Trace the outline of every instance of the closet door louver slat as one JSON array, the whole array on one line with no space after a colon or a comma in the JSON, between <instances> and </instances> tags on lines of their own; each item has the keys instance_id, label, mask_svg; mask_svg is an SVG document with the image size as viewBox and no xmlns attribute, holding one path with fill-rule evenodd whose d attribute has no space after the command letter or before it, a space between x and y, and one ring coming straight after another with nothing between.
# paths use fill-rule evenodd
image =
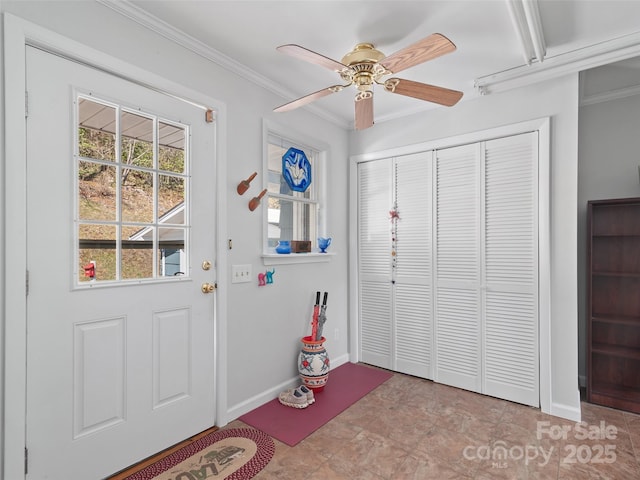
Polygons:
<instances>
[{"instance_id":1,"label":"closet door louver slat","mask_svg":"<svg viewBox=\"0 0 640 480\"><path fill-rule=\"evenodd\" d=\"M388 218L388 212L392 203L391 188L391 180L392 170L391 165L383 162L367 162L358 166L359 182L359 265L361 278L369 280L388 281L391 273L390 250L390 224Z\"/></svg>"},{"instance_id":2,"label":"closet door louver slat","mask_svg":"<svg viewBox=\"0 0 640 480\"><path fill-rule=\"evenodd\" d=\"M391 349L391 340L392 336L391 325L392 312L391 303L391 292L388 283L372 282L362 282L361 289L361 308L360 312L361 324L361 339L362 361L383 368L392 369Z\"/></svg>"},{"instance_id":3,"label":"closet door louver slat","mask_svg":"<svg viewBox=\"0 0 640 480\"><path fill-rule=\"evenodd\" d=\"M395 349L396 369L400 372L425 378L432 379L433 375L431 369L432 345L432 307L431 296L425 294L425 287L421 285L396 284L395 293L396 345Z\"/></svg>"},{"instance_id":4,"label":"closet door louver slat","mask_svg":"<svg viewBox=\"0 0 640 480\"><path fill-rule=\"evenodd\" d=\"M425 285L430 284L431 266L431 160L430 152L408 156L398 159L395 167L396 175L396 202L399 212L399 218L397 222L397 255L396 279Z\"/></svg>"},{"instance_id":5,"label":"closet door louver slat","mask_svg":"<svg viewBox=\"0 0 640 480\"><path fill-rule=\"evenodd\" d=\"M436 351L436 381L472 391L480 392L480 332L478 311L479 297L477 290L471 289L438 287L437 291Z\"/></svg>"}]
</instances>

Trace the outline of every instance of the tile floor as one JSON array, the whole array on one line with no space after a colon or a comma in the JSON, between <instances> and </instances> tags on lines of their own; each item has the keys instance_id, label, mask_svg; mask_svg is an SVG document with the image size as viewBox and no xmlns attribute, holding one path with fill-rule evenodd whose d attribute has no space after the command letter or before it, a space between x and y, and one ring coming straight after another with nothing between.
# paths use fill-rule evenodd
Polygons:
<instances>
[{"instance_id":1,"label":"tile floor","mask_svg":"<svg viewBox=\"0 0 640 480\"><path fill-rule=\"evenodd\" d=\"M536 409L442 385L402 374L395 375L389 380L294 447L275 441L277 451L270 463L254 478L258 480L362 480L429 479L484 480L491 479L582 480L591 479L640 480L640 416L586 403L582 403L582 425L545 414ZM243 422L235 421L224 428L247 427Z\"/></svg>"}]
</instances>

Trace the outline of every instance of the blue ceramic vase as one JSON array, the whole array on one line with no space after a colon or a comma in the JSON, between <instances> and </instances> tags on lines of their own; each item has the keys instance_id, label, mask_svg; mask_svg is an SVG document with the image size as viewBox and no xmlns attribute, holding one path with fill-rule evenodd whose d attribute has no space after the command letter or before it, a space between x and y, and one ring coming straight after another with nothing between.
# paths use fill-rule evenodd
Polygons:
<instances>
[{"instance_id":1,"label":"blue ceramic vase","mask_svg":"<svg viewBox=\"0 0 640 480\"><path fill-rule=\"evenodd\" d=\"M275 249L278 254L289 254L291 251L290 241L281 240L278 244Z\"/></svg>"}]
</instances>

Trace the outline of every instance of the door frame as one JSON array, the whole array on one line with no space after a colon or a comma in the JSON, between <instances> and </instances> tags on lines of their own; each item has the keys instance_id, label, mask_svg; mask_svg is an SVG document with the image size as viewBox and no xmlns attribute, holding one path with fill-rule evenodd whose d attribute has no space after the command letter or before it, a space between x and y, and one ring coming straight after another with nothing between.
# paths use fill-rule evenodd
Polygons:
<instances>
[{"instance_id":1,"label":"door frame","mask_svg":"<svg viewBox=\"0 0 640 480\"><path fill-rule=\"evenodd\" d=\"M227 215L223 205L226 198L226 161L227 157L226 108L222 102L60 35L30 22L5 12L4 16L5 176L1 181L5 190L4 219L4 274L0 284L4 292L4 338L0 337L1 345L4 349L4 363L2 429L0 449L3 459L0 478L25 478L26 412L26 362L27 346L26 323L27 319L26 302L27 265L26 232L26 120L26 56L26 46L35 46L156 90L177 96L203 108L215 110L215 140L216 184L217 194L215 263L217 285L214 313L215 356L214 360L215 420L219 426L228 423L226 398L227 376L226 372L227 358L227 301L226 284L227 261L224 247L227 234Z\"/></svg>"}]
</instances>

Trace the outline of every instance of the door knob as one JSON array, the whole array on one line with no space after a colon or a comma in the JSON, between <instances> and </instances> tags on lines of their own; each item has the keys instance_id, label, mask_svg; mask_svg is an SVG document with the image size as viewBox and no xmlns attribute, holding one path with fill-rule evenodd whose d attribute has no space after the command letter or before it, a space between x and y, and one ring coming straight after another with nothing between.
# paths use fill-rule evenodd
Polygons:
<instances>
[{"instance_id":1,"label":"door knob","mask_svg":"<svg viewBox=\"0 0 640 480\"><path fill-rule=\"evenodd\" d=\"M206 294L211 293L215 290L215 285L210 283L203 283L201 287L201 291Z\"/></svg>"}]
</instances>

